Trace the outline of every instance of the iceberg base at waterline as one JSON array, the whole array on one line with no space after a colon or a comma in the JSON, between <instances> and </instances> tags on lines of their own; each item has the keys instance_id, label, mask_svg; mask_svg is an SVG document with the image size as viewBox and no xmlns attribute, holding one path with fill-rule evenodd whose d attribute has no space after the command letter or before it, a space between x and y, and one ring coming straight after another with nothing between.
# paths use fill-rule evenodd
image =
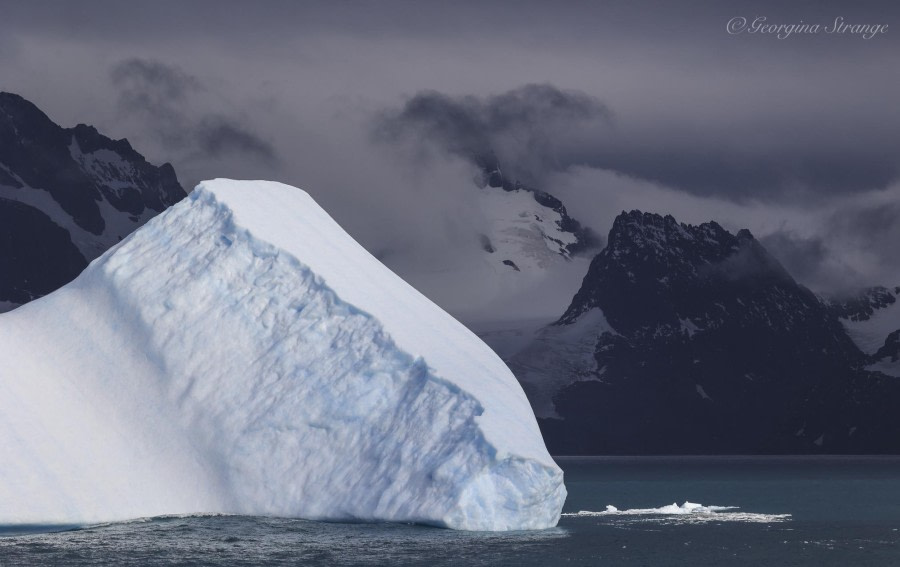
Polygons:
<instances>
[{"instance_id":1,"label":"iceberg base at waterline","mask_svg":"<svg viewBox=\"0 0 900 567\"><path fill-rule=\"evenodd\" d=\"M470 530L541 529L557 524L566 494L562 473L546 450L532 410L520 386L501 360L468 330L368 254L302 190L273 182L217 180L201 183L187 199L160 215L95 261L71 284L0 318L0 525L93 523L168 514L213 513L286 516L328 520L413 522Z\"/></svg>"}]
</instances>

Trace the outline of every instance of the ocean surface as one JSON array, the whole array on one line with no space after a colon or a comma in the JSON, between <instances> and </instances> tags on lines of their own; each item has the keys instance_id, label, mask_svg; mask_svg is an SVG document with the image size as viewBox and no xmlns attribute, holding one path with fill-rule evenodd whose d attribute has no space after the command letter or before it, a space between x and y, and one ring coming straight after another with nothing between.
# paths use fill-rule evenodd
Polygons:
<instances>
[{"instance_id":1,"label":"ocean surface","mask_svg":"<svg viewBox=\"0 0 900 567\"><path fill-rule=\"evenodd\" d=\"M326 523L287 519L231 516L167 517L88 527L44 526L0 530L0 565L260 565L650 565L769 565L862 566L900 564L900 457L630 457L626 458L559 458L570 493L558 528L537 532L473 533L410 525Z\"/></svg>"}]
</instances>

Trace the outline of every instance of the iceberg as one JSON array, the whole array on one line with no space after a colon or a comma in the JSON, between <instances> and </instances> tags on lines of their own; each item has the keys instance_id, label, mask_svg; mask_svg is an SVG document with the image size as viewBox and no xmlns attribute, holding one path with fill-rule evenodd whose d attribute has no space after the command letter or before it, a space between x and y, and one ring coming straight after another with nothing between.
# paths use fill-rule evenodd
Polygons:
<instances>
[{"instance_id":1,"label":"iceberg","mask_svg":"<svg viewBox=\"0 0 900 567\"><path fill-rule=\"evenodd\" d=\"M72 284L0 317L0 524L86 524L172 514L227 514L272 515L334 521L384 521L413 522L466 530L540 530L557 524L566 494L562 473L546 449L528 400L505 364L472 333L372 257L302 190L275 182L219 180L203 182L191 194L98 258Z\"/></svg>"}]
</instances>

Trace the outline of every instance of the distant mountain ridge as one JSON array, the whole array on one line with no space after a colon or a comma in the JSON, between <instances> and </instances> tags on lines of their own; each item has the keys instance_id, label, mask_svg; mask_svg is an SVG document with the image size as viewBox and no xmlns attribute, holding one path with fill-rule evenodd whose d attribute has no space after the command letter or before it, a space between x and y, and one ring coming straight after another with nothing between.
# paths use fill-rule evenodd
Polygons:
<instances>
[{"instance_id":1,"label":"distant mountain ridge","mask_svg":"<svg viewBox=\"0 0 900 567\"><path fill-rule=\"evenodd\" d=\"M540 331L532 343L508 362L523 384L542 423L551 451L557 454L652 453L728 453L895 452L900 450L900 419L893 408L900 402L900 384L857 344L841 316L862 318L894 305L896 299L877 289L862 299L837 303L824 301L796 282L746 229L732 235L714 221L691 227L667 216L631 211L617 216L605 247L593 260L580 289L558 321ZM894 341L882 334L880 357L890 362ZM900 318L883 325L900 330Z\"/></svg>"},{"instance_id":2,"label":"distant mountain ridge","mask_svg":"<svg viewBox=\"0 0 900 567\"><path fill-rule=\"evenodd\" d=\"M81 124L71 128L61 128L32 103L18 95L2 92L0 96L0 269L0 310L6 310L46 294L71 280L92 260L157 214L186 196L171 165L152 166L125 140L113 140L102 135L93 127Z\"/></svg>"}]
</instances>

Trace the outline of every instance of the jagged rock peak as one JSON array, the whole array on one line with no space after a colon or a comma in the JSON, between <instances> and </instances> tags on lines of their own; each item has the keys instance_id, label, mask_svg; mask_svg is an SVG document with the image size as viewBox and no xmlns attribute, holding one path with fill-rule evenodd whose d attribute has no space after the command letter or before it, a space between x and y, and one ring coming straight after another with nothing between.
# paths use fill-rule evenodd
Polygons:
<instances>
[{"instance_id":1,"label":"jagged rock peak","mask_svg":"<svg viewBox=\"0 0 900 567\"><path fill-rule=\"evenodd\" d=\"M697 294L698 289L716 289L721 292L732 287L786 286L805 297L812 294L798 285L778 261L745 229L733 234L714 221L693 225L681 223L671 216L633 210L629 212L623 211L615 220L609 234L607 246L593 260L581 288L559 323L570 323L592 308L600 306L613 320L618 306L600 305L609 302L611 297L619 297L623 302L627 297L638 296L648 305L657 300L661 301L659 309L668 309L670 296ZM700 292L697 301L707 292Z\"/></svg>"},{"instance_id":2,"label":"jagged rock peak","mask_svg":"<svg viewBox=\"0 0 900 567\"><path fill-rule=\"evenodd\" d=\"M629 212L624 211L616 217L609 235L609 244L642 246L679 245L691 242L722 244L728 246L734 246L739 240L714 221L707 222L696 226L678 222L673 216L633 210ZM752 237L747 230L746 235ZM738 234L744 235L744 231Z\"/></svg>"}]
</instances>

